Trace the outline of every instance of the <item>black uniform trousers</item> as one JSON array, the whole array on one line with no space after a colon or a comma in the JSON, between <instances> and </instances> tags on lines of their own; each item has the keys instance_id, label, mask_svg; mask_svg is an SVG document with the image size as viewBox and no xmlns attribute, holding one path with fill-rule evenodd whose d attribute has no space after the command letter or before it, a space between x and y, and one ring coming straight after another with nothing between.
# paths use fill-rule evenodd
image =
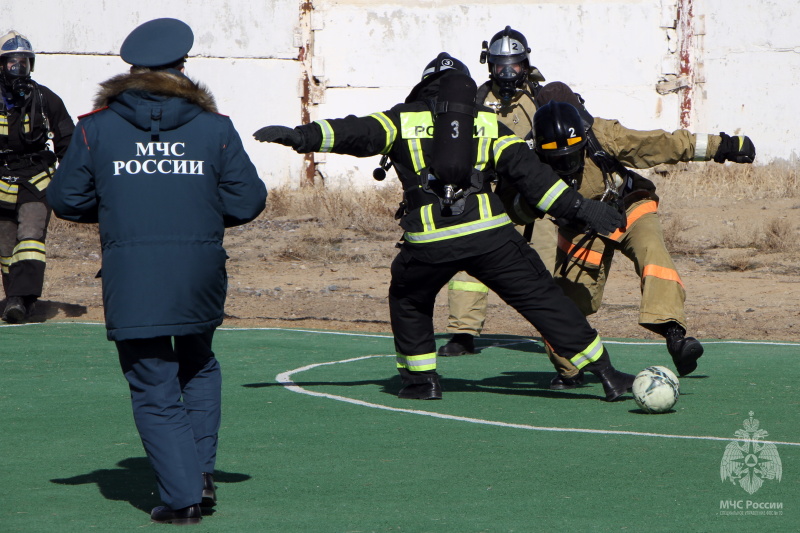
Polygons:
<instances>
[{"instance_id":1,"label":"black uniform trousers","mask_svg":"<svg viewBox=\"0 0 800 533\"><path fill-rule=\"evenodd\" d=\"M436 353L433 320L434 300L442 287L459 271L465 271L486 285L530 322L558 353L570 358L584 350L597 339L597 334L577 307L558 287L538 256L521 235L514 231L508 241L490 252L444 263L427 263L416 259L403 247L392 263L389 297L391 322L397 354L408 356Z\"/></svg>"},{"instance_id":2,"label":"black uniform trousers","mask_svg":"<svg viewBox=\"0 0 800 533\"><path fill-rule=\"evenodd\" d=\"M155 472L162 501L173 510L200 503L203 486L202 472L214 472L221 410L221 373L219 364L211 349L213 331L202 334L173 337L166 336L153 338L116 341L121 366L130 388L134 419L145 450Z\"/></svg>"}]
</instances>

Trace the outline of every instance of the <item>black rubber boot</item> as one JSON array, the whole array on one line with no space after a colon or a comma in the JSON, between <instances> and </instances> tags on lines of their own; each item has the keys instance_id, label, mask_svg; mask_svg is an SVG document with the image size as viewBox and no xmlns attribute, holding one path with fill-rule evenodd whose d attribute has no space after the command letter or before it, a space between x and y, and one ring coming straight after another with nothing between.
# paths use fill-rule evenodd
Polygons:
<instances>
[{"instance_id":1,"label":"black rubber boot","mask_svg":"<svg viewBox=\"0 0 800 533\"><path fill-rule=\"evenodd\" d=\"M404 386L398 393L398 398L405 399L437 400L442 398L442 389L439 380L439 375L435 373L433 374L412 374L408 372L402 375L402 379Z\"/></svg>"},{"instance_id":2,"label":"black rubber boot","mask_svg":"<svg viewBox=\"0 0 800 533\"><path fill-rule=\"evenodd\" d=\"M26 317L26 308L22 297L15 296L7 298L7 302L1 319L7 322L7 323L14 324L22 322Z\"/></svg>"},{"instance_id":3,"label":"black rubber boot","mask_svg":"<svg viewBox=\"0 0 800 533\"><path fill-rule=\"evenodd\" d=\"M602 383L606 397L605 401L612 402L618 399L627 392L631 390L635 376L617 370L612 366L609 354L604 347L604 352L598 360L585 366L584 369L593 373Z\"/></svg>"},{"instance_id":4,"label":"black rubber boot","mask_svg":"<svg viewBox=\"0 0 800 533\"><path fill-rule=\"evenodd\" d=\"M35 313L36 303L39 297L33 296L27 296L23 298L23 301L26 309L25 318L29 318Z\"/></svg>"},{"instance_id":5,"label":"black rubber boot","mask_svg":"<svg viewBox=\"0 0 800 533\"><path fill-rule=\"evenodd\" d=\"M668 350L672 358L679 375L681 377L692 373L698 366L697 360L701 357L704 351L702 344L695 337L685 337L686 330L675 322L670 322L665 328L663 335L665 337Z\"/></svg>"},{"instance_id":6,"label":"black rubber boot","mask_svg":"<svg viewBox=\"0 0 800 533\"><path fill-rule=\"evenodd\" d=\"M551 380L549 389L554 390L565 390L577 388L583 385L584 381L584 371L582 370L572 377L568 377L558 374Z\"/></svg>"},{"instance_id":7,"label":"black rubber boot","mask_svg":"<svg viewBox=\"0 0 800 533\"><path fill-rule=\"evenodd\" d=\"M472 334L458 333L453 335L449 342L440 348L437 353L438 356L447 357L460 356L470 354L475 354L474 338Z\"/></svg>"}]
</instances>

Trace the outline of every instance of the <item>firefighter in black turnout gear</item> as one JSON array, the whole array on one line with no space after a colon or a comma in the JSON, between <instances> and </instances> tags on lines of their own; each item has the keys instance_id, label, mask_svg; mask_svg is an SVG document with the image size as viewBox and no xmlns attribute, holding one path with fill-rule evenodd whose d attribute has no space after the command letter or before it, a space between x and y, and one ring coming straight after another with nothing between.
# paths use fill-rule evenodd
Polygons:
<instances>
[{"instance_id":1,"label":"firefighter in black turnout gear","mask_svg":"<svg viewBox=\"0 0 800 533\"><path fill-rule=\"evenodd\" d=\"M74 129L74 124L61 99L49 89L35 82L30 76L34 68L35 56L30 42L15 30L0 38L0 90L2 97L0 108L0 267L6 302L2 315L3 320L10 323L22 322L31 315L35 303L42 293L46 261L45 237L51 211L46 199L46 189L55 171L56 163L65 153ZM51 141L55 154L47 142Z\"/></svg>"},{"instance_id":2,"label":"firefighter in black turnout gear","mask_svg":"<svg viewBox=\"0 0 800 533\"><path fill-rule=\"evenodd\" d=\"M617 228L622 221L618 212L601 202L584 199L537 159L535 152L498 121L492 109L475 105L476 86L464 64L443 52L427 65L420 80L403 103L389 110L364 117L349 116L341 119L321 120L292 129L282 126L267 126L254 133L256 140L289 145L299 153L330 152L364 157L382 154L390 156L404 189L404 208L400 224L405 231L401 248L392 265L389 299L397 367L404 385L397 396L412 399L441 399L442 393L436 366L433 312L436 295L455 273L463 270L476 277L523 315L560 353L569 354L570 361L600 377L607 401L614 401L632 386L633 376L615 370L597 332L591 327L575 305L560 291L534 251L516 230L504 210L501 200L491 191L488 174L494 172L513 182L528 201L542 211L607 231Z\"/></svg>"}]
</instances>

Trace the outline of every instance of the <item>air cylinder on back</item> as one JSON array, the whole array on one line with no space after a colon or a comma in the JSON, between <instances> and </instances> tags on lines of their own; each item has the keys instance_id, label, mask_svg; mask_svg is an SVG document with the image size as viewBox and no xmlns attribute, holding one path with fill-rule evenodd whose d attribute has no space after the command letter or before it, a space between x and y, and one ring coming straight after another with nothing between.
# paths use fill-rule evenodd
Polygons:
<instances>
[{"instance_id":1,"label":"air cylinder on back","mask_svg":"<svg viewBox=\"0 0 800 533\"><path fill-rule=\"evenodd\" d=\"M476 157L473 136L475 109L476 84L468 75L450 74L442 78L436 106L436 115L434 120L433 151L429 166L435 177L445 183L459 188L468 186Z\"/></svg>"}]
</instances>

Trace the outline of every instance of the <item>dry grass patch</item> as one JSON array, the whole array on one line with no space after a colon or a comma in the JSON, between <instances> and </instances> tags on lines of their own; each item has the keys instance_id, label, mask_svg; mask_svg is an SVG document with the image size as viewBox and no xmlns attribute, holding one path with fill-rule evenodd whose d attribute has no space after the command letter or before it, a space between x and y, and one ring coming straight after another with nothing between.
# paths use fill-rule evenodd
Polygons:
<instances>
[{"instance_id":1,"label":"dry grass patch","mask_svg":"<svg viewBox=\"0 0 800 533\"><path fill-rule=\"evenodd\" d=\"M719 198L746 200L772 198L788 198L800 196L800 166L785 162L776 162L765 165L729 164L722 165L712 162L705 163L684 163L670 166L662 165L655 170L653 180L657 183L659 193L674 199Z\"/></svg>"},{"instance_id":2,"label":"dry grass patch","mask_svg":"<svg viewBox=\"0 0 800 533\"><path fill-rule=\"evenodd\" d=\"M719 247L724 248L748 248L763 253L790 252L800 249L800 239L798 235L798 231L787 218L772 218L763 223L744 230L735 225L726 229L722 236Z\"/></svg>"},{"instance_id":3,"label":"dry grass patch","mask_svg":"<svg viewBox=\"0 0 800 533\"><path fill-rule=\"evenodd\" d=\"M287 261L316 261L326 263L364 263L376 259L375 254L370 252L364 247L359 245L358 239L348 238L339 229L315 225L304 225L295 232L295 238L281 249L276 252L275 257Z\"/></svg>"},{"instance_id":4,"label":"dry grass patch","mask_svg":"<svg viewBox=\"0 0 800 533\"><path fill-rule=\"evenodd\" d=\"M766 222L763 230L756 242L757 247L760 251L771 252L788 252L798 249L798 232L793 226L789 220L785 218L774 218Z\"/></svg>"},{"instance_id":5,"label":"dry grass patch","mask_svg":"<svg viewBox=\"0 0 800 533\"><path fill-rule=\"evenodd\" d=\"M760 265L755 259L753 252L740 252L734 255L733 255L725 261L719 262L717 265L716 270L724 270L741 272L757 269Z\"/></svg>"},{"instance_id":6,"label":"dry grass patch","mask_svg":"<svg viewBox=\"0 0 800 533\"><path fill-rule=\"evenodd\" d=\"M679 217L666 216L661 218L664 241L667 249L671 254L680 255L699 255L703 253L703 248L694 242L686 239L682 236L690 226L685 220Z\"/></svg>"},{"instance_id":7,"label":"dry grass patch","mask_svg":"<svg viewBox=\"0 0 800 533\"><path fill-rule=\"evenodd\" d=\"M389 232L398 233L398 225L394 216L402 196L399 191L387 188L357 190L347 189L327 189L323 187L305 187L297 189L282 187L269 191L266 217L271 218L281 217L298 218L311 214L318 218L322 224L334 228L349 229L366 236L380 236Z\"/></svg>"}]
</instances>

